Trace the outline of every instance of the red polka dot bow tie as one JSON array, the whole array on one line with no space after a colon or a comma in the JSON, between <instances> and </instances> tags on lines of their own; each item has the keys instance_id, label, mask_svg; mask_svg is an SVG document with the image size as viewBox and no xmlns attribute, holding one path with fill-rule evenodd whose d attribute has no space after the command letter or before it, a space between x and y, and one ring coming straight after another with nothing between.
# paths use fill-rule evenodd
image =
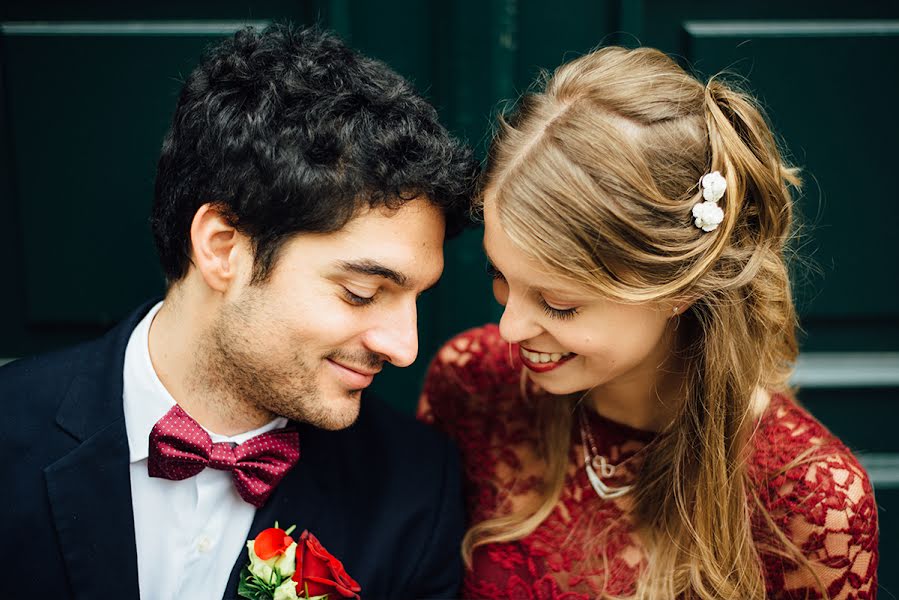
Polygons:
<instances>
[{"instance_id":1,"label":"red polka dot bow tie","mask_svg":"<svg viewBox=\"0 0 899 600\"><path fill-rule=\"evenodd\" d=\"M183 480L195 475L207 467L231 472L237 491L244 500L258 508L262 506L281 480L299 460L299 433L290 427L275 430L258 435L238 445L223 442L213 443L208 433L177 404L159 420L150 432L148 466L149 476L175 480Z\"/></svg>"}]
</instances>

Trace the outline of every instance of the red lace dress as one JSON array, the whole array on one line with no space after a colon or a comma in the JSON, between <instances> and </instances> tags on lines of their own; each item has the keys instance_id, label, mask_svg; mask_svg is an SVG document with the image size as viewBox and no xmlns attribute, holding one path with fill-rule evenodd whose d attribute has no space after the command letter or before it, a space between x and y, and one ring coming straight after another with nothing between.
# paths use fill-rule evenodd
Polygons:
<instances>
[{"instance_id":1,"label":"red lace dress","mask_svg":"<svg viewBox=\"0 0 899 600\"><path fill-rule=\"evenodd\" d=\"M774 395L756 430L751 475L768 510L780 527L811 561L833 599L876 597L877 517L872 488L866 474L848 449L815 419L786 396ZM463 454L469 515L473 523L520 506L534 497L541 478L541 463L536 454L536 431L532 409L519 391L521 366L516 351L501 340L497 327L490 325L460 334L441 349L430 368L419 408L419 418L448 432L457 441ZM463 592L464 598L559 600L585 600L606 596L631 596L646 558L627 514L629 494L614 500L601 500L590 485L584 468L580 429L575 418L567 477L560 501L548 518L530 535L520 541L482 546L474 551L473 568L467 572ZM588 423L599 452L616 465L650 442L654 435L605 419L589 410ZM762 553L769 598L818 598L811 575L784 559ZM822 458L782 471L797 455L814 444L823 450Z\"/></svg>"}]
</instances>

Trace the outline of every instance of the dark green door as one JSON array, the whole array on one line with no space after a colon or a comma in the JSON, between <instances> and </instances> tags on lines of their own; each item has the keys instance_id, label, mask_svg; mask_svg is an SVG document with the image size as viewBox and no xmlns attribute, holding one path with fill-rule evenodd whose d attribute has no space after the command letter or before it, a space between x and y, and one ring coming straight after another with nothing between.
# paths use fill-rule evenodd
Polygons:
<instances>
[{"instance_id":1,"label":"dark green door","mask_svg":"<svg viewBox=\"0 0 899 600\"><path fill-rule=\"evenodd\" d=\"M862 457L872 477L881 509L882 598L899 592L899 500L899 442L893 430L899 420L899 263L894 234L899 228L894 168L899 122L893 113L899 100L899 4L888 2L721 3L710 0L560 0L552 3L530 0L371 3L360 0L272 1L252 4L134 3L9 2L0 7L0 247L6 265L0 296L0 359L12 359L97 335L145 298L163 292L147 223L156 157L182 77L193 67L204 45L242 25L284 19L306 24L318 20L340 32L354 47L385 60L411 79L434 101L449 126L483 152L491 118L501 100L515 98L539 72L602 43L654 45L681 58L706 75L725 69L748 77L748 87L762 99L807 183L800 204L804 225L794 274L805 334L797 377L801 400ZM461 329L499 318L484 270L478 230L448 244L443 282L421 301L421 357L411 369L387 372L376 389L403 410L412 410L426 363L440 343Z\"/></svg>"}]
</instances>

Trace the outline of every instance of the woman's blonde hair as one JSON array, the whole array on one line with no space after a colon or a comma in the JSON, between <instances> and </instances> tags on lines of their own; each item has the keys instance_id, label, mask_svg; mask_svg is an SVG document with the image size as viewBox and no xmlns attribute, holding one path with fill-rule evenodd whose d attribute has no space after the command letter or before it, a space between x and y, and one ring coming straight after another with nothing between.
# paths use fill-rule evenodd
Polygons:
<instances>
[{"instance_id":1,"label":"woman's blonde hair","mask_svg":"<svg viewBox=\"0 0 899 600\"><path fill-rule=\"evenodd\" d=\"M553 272L596 294L629 303L671 299L692 301L690 308L678 321L679 355L685 365L685 396L674 421L647 451L633 494L633 516L647 551L647 565L636 591L640 598L764 598L766 585L750 521L761 512L763 522L773 523L749 485L746 463L753 426L753 399L757 389L785 390L797 352L796 321L785 257L792 224L791 187L800 184L794 169L786 165L762 113L750 97L715 77L704 86L659 50L607 47L559 67L539 92L524 96L510 119L502 119L491 149L481 197L495 207L501 227L517 247ZM538 402L547 475L539 507L475 523L465 538L463 552L468 562L475 546L518 539L530 534L553 510L563 488L572 432L572 402ZM718 170L728 182L725 196L719 202L725 218L717 229L707 233L694 226L691 209L702 200L701 176ZM773 531L774 549L802 563L802 557L781 532Z\"/></svg>"}]
</instances>

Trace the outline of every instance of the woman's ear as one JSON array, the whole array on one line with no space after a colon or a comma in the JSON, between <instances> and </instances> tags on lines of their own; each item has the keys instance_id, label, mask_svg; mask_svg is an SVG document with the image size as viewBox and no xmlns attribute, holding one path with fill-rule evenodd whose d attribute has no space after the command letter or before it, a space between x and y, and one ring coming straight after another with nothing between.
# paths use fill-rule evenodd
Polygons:
<instances>
[{"instance_id":1,"label":"woman's ear","mask_svg":"<svg viewBox=\"0 0 899 600\"><path fill-rule=\"evenodd\" d=\"M190 232L193 265L209 288L222 293L226 292L236 279L240 260L240 254L243 250L241 242L242 236L231 223L222 210L213 204L208 203L201 206L194 215L191 225Z\"/></svg>"},{"instance_id":2,"label":"woman's ear","mask_svg":"<svg viewBox=\"0 0 899 600\"><path fill-rule=\"evenodd\" d=\"M671 299L667 301L667 305L669 313L669 318L676 318L688 310L695 302L699 298L696 296L683 296L677 298Z\"/></svg>"}]
</instances>

